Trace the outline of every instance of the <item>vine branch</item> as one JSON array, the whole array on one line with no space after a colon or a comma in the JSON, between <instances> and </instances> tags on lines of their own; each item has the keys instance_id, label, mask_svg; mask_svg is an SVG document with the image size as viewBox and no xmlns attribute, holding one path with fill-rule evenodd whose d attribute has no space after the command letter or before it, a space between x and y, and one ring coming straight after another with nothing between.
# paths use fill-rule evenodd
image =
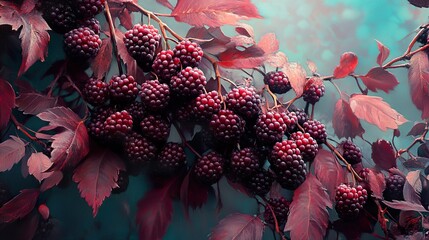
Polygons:
<instances>
[{"instance_id":1,"label":"vine branch","mask_svg":"<svg viewBox=\"0 0 429 240\"><path fill-rule=\"evenodd\" d=\"M121 63L121 59L119 55L117 46L115 28L114 23L112 19L111 13L109 8L108 1L105 1L104 5L105 9L104 11L105 17L109 25L110 37L112 44L114 55L115 55L118 67L118 70L121 76L123 73L122 65Z\"/></svg>"}]
</instances>

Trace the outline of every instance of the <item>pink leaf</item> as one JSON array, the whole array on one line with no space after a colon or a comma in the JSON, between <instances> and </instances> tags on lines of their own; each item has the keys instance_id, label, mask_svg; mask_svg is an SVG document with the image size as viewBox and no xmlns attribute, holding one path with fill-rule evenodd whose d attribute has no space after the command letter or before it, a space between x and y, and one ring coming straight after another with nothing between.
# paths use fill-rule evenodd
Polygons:
<instances>
[{"instance_id":1,"label":"pink leaf","mask_svg":"<svg viewBox=\"0 0 429 240\"><path fill-rule=\"evenodd\" d=\"M333 74L334 78L343 78L354 72L355 69L358 63L358 59L356 55L354 53L350 52L345 52L347 53L343 53L340 59L340 63L335 69Z\"/></svg>"},{"instance_id":2,"label":"pink leaf","mask_svg":"<svg viewBox=\"0 0 429 240\"><path fill-rule=\"evenodd\" d=\"M410 4L411 4L417 7L422 8L429 8L429 1L427 0L408 0Z\"/></svg>"},{"instance_id":3,"label":"pink leaf","mask_svg":"<svg viewBox=\"0 0 429 240\"><path fill-rule=\"evenodd\" d=\"M91 64L91 66L94 72L95 78L99 79L103 78L107 73L109 71L112 60L112 44L110 38L106 38L102 40L102 44L100 49L97 55L93 60Z\"/></svg>"},{"instance_id":4,"label":"pink leaf","mask_svg":"<svg viewBox=\"0 0 429 240\"><path fill-rule=\"evenodd\" d=\"M46 110L47 109L57 106L58 101L58 97L50 97L39 93L33 92L31 93L21 93L16 99L16 106L22 111L26 114L36 115Z\"/></svg>"},{"instance_id":5,"label":"pink leaf","mask_svg":"<svg viewBox=\"0 0 429 240\"><path fill-rule=\"evenodd\" d=\"M29 173L32 175L40 182L45 179L49 177L54 172L47 172L49 169L53 164L48 157L44 154L40 152L36 153L33 153L30 157L27 162L27 165L29 169Z\"/></svg>"},{"instance_id":6,"label":"pink leaf","mask_svg":"<svg viewBox=\"0 0 429 240\"><path fill-rule=\"evenodd\" d=\"M166 7L170 9L171 10L173 10L174 7L173 6L169 1L170 0L156 0L157 2Z\"/></svg>"},{"instance_id":7,"label":"pink leaf","mask_svg":"<svg viewBox=\"0 0 429 240\"><path fill-rule=\"evenodd\" d=\"M13 222L24 217L28 214L33 210L38 199L40 193L38 189L23 189L19 194L9 201L3 205L0 209L0 223L8 223Z\"/></svg>"},{"instance_id":8,"label":"pink leaf","mask_svg":"<svg viewBox=\"0 0 429 240\"><path fill-rule=\"evenodd\" d=\"M381 139L379 140L378 140L372 144L372 154L371 156L375 164L381 168L381 169L388 170L392 168L396 168L396 157L395 152L392 146L388 141Z\"/></svg>"},{"instance_id":9,"label":"pink leaf","mask_svg":"<svg viewBox=\"0 0 429 240\"><path fill-rule=\"evenodd\" d=\"M322 239L325 235L329 222L329 216L327 208L333 206L324 188L314 175L309 174L306 180L299 188L295 190L292 202L290 206L290 211L284 231L290 231L291 239L297 240L318 239Z\"/></svg>"},{"instance_id":10,"label":"pink leaf","mask_svg":"<svg viewBox=\"0 0 429 240\"><path fill-rule=\"evenodd\" d=\"M219 223L213 230L209 237L209 240L224 240L228 239L241 240L261 240L263 235L264 228L264 224L258 216L253 216L245 214L236 213L228 216L220 221Z\"/></svg>"},{"instance_id":11,"label":"pink leaf","mask_svg":"<svg viewBox=\"0 0 429 240\"><path fill-rule=\"evenodd\" d=\"M317 67L315 63L313 61L309 60L307 62L308 67L313 74L317 73Z\"/></svg>"},{"instance_id":12,"label":"pink leaf","mask_svg":"<svg viewBox=\"0 0 429 240\"><path fill-rule=\"evenodd\" d=\"M227 50L229 45L230 45L232 40L224 34L220 28L211 28L207 29L204 27L194 27L188 30L186 37L189 38L195 38L199 39L210 40L210 41L201 42L200 45L203 48L204 52L211 53L209 54L217 55Z\"/></svg>"},{"instance_id":13,"label":"pink leaf","mask_svg":"<svg viewBox=\"0 0 429 240\"><path fill-rule=\"evenodd\" d=\"M288 63L284 66L283 71L287 76L291 84L291 85L295 92L297 97L299 97L302 95L306 81L306 73L302 66L296 63Z\"/></svg>"},{"instance_id":14,"label":"pink leaf","mask_svg":"<svg viewBox=\"0 0 429 240\"><path fill-rule=\"evenodd\" d=\"M368 96L369 95L353 94L350 99L350 106L354 114L359 118L379 127L382 131L386 131L388 129L397 129L401 125L407 121L402 115L395 110L391 108L389 104L383 101L382 97Z\"/></svg>"},{"instance_id":15,"label":"pink leaf","mask_svg":"<svg viewBox=\"0 0 429 240\"><path fill-rule=\"evenodd\" d=\"M346 181L346 175L342 166L338 162L335 156L330 152L324 149L320 149L317 154L314 163L315 175L327 190L332 201L335 197L336 191L336 187L342 183Z\"/></svg>"},{"instance_id":16,"label":"pink leaf","mask_svg":"<svg viewBox=\"0 0 429 240\"><path fill-rule=\"evenodd\" d=\"M426 124L424 123L418 123L414 125L407 135L408 136L419 136L424 133L426 126Z\"/></svg>"},{"instance_id":17,"label":"pink leaf","mask_svg":"<svg viewBox=\"0 0 429 240\"><path fill-rule=\"evenodd\" d=\"M429 101L429 75L428 71L429 67L429 61L428 56L426 52L418 52L411 57L410 62L410 66L408 76L410 88L410 93L412 100L414 104L422 113L421 117L424 119L429 118L429 104L427 104Z\"/></svg>"},{"instance_id":18,"label":"pink leaf","mask_svg":"<svg viewBox=\"0 0 429 240\"><path fill-rule=\"evenodd\" d=\"M268 55L267 58L266 63L267 63L274 67L278 68L282 68L287 64L288 60L288 59L284 53L282 52L276 52L278 53Z\"/></svg>"},{"instance_id":19,"label":"pink leaf","mask_svg":"<svg viewBox=\"0 0 429 240\"><path fill-rule=\"evenodd\" d=\"M61 171L54 171L48 178L44 179L40 187L40 191L44 192L59 184L63 178L63 175Z\"/></svg>"},{"instance_id":20,"label":"pink leaf","mask_svg":"<svg viewBox=\"0 0 429 240\"><path fill-rule=\"evenodd\" d=\"M383 201L383 203L392 208L401 210L406 211L410 211L425 212L429 212L429 211L425 209L422 205L418 203L414 203L403 201L394 200L391 202L387 201Z\"/></svg>"},{"instance_id":21,"label":"pink leaf","mask_svg":"<svg viewBox=\"0 0 429 240\"><path fill-rule=\"evenodd\" d=\"M254 37L254 30L252 26L248 24L240 23L238 23L235 28L236 32L240 34L241 35L246 36L253 39Z\"/></svg>"},{"instance_id":22,"label":"pink leaf","mask_svg":"<svg viewBox=\"0 0 429 240\"><path fill-rule=\"evenodd\" d=\"M107 148L102 148L97 146L93 146L88 156L82 164L78 166L73 175L73 180L78 184L78 188L82 196L93 209L93 216L96 216L99 208L102 204L105 198L109 197L113 188L117 187L117 183L119 171L125 169L124 163L120 157Z\"/></svg>"},{"instance_id":23,"label":"pink leaf","mask_svg":"<svg viewBox=\"0 0 429 240\"><path fill-rule=\"evenodd\" d=\"M377 173L372 170L370 170L368 175L368 179L371 191L373 196L379 199L383 199L383 192L386 186L385 178L383 174L384 173L378 172Z\"/></svg>"},{"instance_id":24,"label":"pink leaf","mask_svg":"<svg viewBox=\"0 0 429 240\"><path fill-rule=\"evenodd\" d=\"M38 210L43 219L46 220L49 218L50 212L49 208L45 205L47 204L41 204L40 206L39 204Z\"/></svg>"},{"instance_id":25,"label":"pink leaf","mask_svg":"<svg viewBox=\"0 0 429 240\"><path fill-rule=\"evenodd\" d=\"M9 121L12 110L13 107L14 109L15 103L15 93L11 85L6 81L0 78L0 128L0 132L5 127L6 127Z\"/></svg>"},{"instance_id":26,"label":"pink leaf","mask_svg":"<svg viewBox=\"0 0 429 240\"><path fill-rule=\"evenodd\" d=\"M25 150L26 144L19 138L15 136L10 136L11 138L1 143L0 144L0 172L8 171L12 168L14 164L18 163L25 155Z\"/></svg>"},{"instance_id":27,"label":"pink leaf","mask_svg":"<svg viewBox=\"0 0 429 240\"><path fill-rule=\"evenodd\" d=\"M268 34L263 35L257 45L259 47L267 54L272 54L278 51L279 49L279 42L276 37L275 33L266 33Z\"/></svg>"},{"instance_id":28,"label":"pink leaf","mask_svg":"<svg viewBox=\"0 0 429 240\"><path fill-rule=\"evenodd\" d=\"M265 54L262 49L257 47L253 46L242 51L235 48L231 48L223 52L218 56L219 60L218 65L225 68L238 69L244 68L247 69L258 67L262 65L266 58Z\"/></svg>"},{"instance_id":29,"label":"pink leaf","mask_svg":"<svg viewBox=\"0 0 429 240\"><path fill-rule=\"evenodd\" d=\"M186 176L183 181L181 185L180 192L180 198L183 204L185 210L185 214L186 218L189 218L189 207L192 207L193 209L200 208L207 202L208 198L208 192L209 188L200 184L194 179L192 179L191 170Z\"/></svg>"},{"instance_id":30,"label":"pink leaf","mask_svg":"<svg viewBox=\"0 0 429 240\"><path fill-rule=\"evenodd\" d=\"M231 41L235 46L240 47L246 47L255 43L255 40L252 38L246 36L240 35L238 35L231 38Z\"/></svg>"},{"instance_id":31,"label":"pink leaf","mask_svg":"<svg viewBox=\"0 0 429 240\"><path fill-rule=\"evenodd\" d=\"M390 53L390 50L380 42L377 40L376 40L379 51L379 55L377 57L377 64L379 64L380 68L383 64L383 63L388 57Z\"/></svg>"},{"instance_id":32,"label":"pink leaf","mask_svg":"<svg viewBox=\"0 0 429 240\"><path fill-rule=\"evenodd\" d=\"M395 76L381 67L375 67L370 70L365 76L361 76L361 78L363 82L368 88L370 90L377 93L377 89L379 90L383 90L384 92L389 93L389 91L394 89L399 83Z\"/></svg>"},{"instance_id":33,"label":"pink leaf","mask_svg":"<svg viewBox=\"0 0 429 240\"><path fill-rule=\"evenodd\" d=\"M234 1L224 0L209 0L201 1L197 4L192 0L178 0L176 6L170 14L175 17L176 21L185 22L194 26L202 26L206 25L212 27L218 27L229 24L230 25L236 24L239 20L253 18L261 18L255 5L249 0L238 0Z\"/></svg>"},{"instance_id":34,"label":"pink leaf","mask_svg":"<svg viewBox=\"0 0 429 240\"><path fill-rule=\"evenodd\" d=\"M335 134L340 138L344 137L347 138L353 138L357 136L362 136L365 131L362 126L359 120L353 112L349 104L345 99L341 98L337 102L335 106L334 114L333 115L332 122Z\"/></svg>"}]
</instances>

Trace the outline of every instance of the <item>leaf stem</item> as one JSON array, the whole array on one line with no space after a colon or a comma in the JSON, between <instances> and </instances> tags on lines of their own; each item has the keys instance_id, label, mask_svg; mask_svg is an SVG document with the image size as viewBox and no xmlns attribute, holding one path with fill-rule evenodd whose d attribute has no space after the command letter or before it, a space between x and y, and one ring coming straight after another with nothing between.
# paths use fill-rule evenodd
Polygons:
<instances>
[{"instance_id":1,"label":"leaf stem","mask_svg":"<svg viewBox=\"0 0 429 240\"><path fill-rule=\"evenodd\" d=\"M176 129L181 139L183 147L184 146L185 146L199 158L203 157L200 155L202 154L197 153L199 152L197 151L189 144L184 135L180 129L176 122L172 122L173 125Z\"/></svg>"},{"instance_id":2,"label":"leaf stem","mask_svg":"<svg viewBox=\"0 0 429 240\"><path fill-rule=\"evenodd\" d=\"M343 162L346 166L349 172L351 172L353 176L354 179L355 177L358 181L362 181L362 179L359 175L353 168L350 163L348 163L346 159L341 155L333 145L326 141L324 144Z\"/></svg>"},{"instance_id":3,"label":"leaf stem","mask_svg":"<svg viewBox=\"0 0 429 240\"><path fill-rule=\"evenodd\" d=\"M36 142L41 145L45 148L47 147L45 143L38 138L34 136L31 135L27 130L28 128L19 122L13 114L11 114L10 118L18 130L21 132L32 141Z\"/></svg>"},{"instance_id":4,"label":"leaf stem","mask_svg":"<svg viewBox=\"0 0 429 240\"><path fill-rule=\"evenodd\" d=\"M105 10L104 11L105 17L109 25L110 37L112 44L114 55L115 55L118 67L119 74L121 75L124 73L123 70L121 62L121 59L119 55L117 46L115 28L114 23L112 19L111 13L109 8L108 1L105 1L104 6Z\"/></svg>"},{"instance_id":5,"label":"leaf stem","mask_svg":"<svg viewBox=\"0 0 429 240\"><path fill-rule=\"evenodd\" d=\"M415 138L413 142L405 149L401 149L397 151L396 158L400 157L402 154L406 152L410 154L410 149L418 143L424 143L425 141L426 135L428 134L429 130L428 122L426 122L425 129L423 133L417 138Z\"/></svg>"}]
</instances>

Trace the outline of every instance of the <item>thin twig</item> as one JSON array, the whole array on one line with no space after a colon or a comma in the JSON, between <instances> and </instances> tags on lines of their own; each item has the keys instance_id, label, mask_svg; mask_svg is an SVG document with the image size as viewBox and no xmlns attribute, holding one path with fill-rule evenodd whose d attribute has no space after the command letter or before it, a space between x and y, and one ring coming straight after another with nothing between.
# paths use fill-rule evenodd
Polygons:
<instances>
[{"instance_id":1,"label":"thin twig","mask_svg":"<svg viewBox=\"0 0 429 240\"><path fill-rule=\"evenodd\" d=\"M108 2L109 1L105 1L104 5L105 9L105 11L104 11L106 19L109 25L110 37L112 44L114 55L115 55L118 67L118 70L121 76L123 73L122 65L121 63L121 59L119 55L117 46L115 29L114 22L113 22L109 7Z\"/></svg>"},{"instance_id":2,"label":"thin twig","mask_svg":"<svg viewBox=\"0 0 429 240\"><path fill-rule=\"evenodd\" d=\"M41 145L45 148L47 147L45 143L38 138L34 136L31 135L27 130L28 128L19 122L13 114L11 114L10 118L18 130L21 132L32 141L36 142Z\"/></svg>"},{"instance_id":3,"label":"thin twig","mask_svg":"<svg viewBox=\"0 0 429 240\"><path fill-rule=\"evenodd\" d=\"M183 147L184 146L185 146L199 158L203 157L200 155L202 154L200 154L189 144L184 135L178 126L176 122L172 122L173 125L176 129L181 139Z\"/></svg>"},{"instance_id":4,"label":"thin twig","mask_svg":"<svg viewBox=\"0 0 429 240\"><path fill-rule=\"evenodd\" d=\"M359 175L353 168L350 163L348 163L346 159L341 155L333 145L326 141L324 144L334 153L335 153L340 160L345 164L347 168L352 174L353 178L355 178L359 181L362 181L362 179Z\"/></svg>"}]
</instances>

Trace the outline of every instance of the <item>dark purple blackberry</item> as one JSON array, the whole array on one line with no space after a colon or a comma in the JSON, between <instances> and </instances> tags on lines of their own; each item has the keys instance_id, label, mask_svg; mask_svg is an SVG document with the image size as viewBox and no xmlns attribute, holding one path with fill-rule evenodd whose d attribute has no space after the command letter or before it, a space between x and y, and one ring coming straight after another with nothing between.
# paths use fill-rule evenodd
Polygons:
<instances>
[{"instance_id":1,"label":"dark purple blackberry","mask_svg":"<svg viewBox=\"0 0 429 240\"><path fill-rule=\"evenodd\" d=\"M118 194L126 191L128 187L129 183L129 176L127 172L121 170L119 173L117 183L118 186L112 189L112 193L114 194Z\"/></svg>"},{"instance_id":2,"label":"dark purple blackberry","mask_svg":"<svg viewBox=\"0 0 429 240\"><path fill-rule=\"evenodd\" d=\"M161 111L165 109L168 105L170 100L170 90L168 85L160 83L158 80L151 80L143 83L142 82L140 96L141 96L141 100L146 109L153 111Z\"/></svg>"},{"instance_id":3,"label":"dark purple blackberry","mask_svg":"<svg viewBox=\"0 0 429 240\"><path fill-rule=\"evenodd\" d=\"M166 173L173 173L182 168L186 166L186 156L185 152L183 148L180 144L169 142L171 143L168 143L163 147L158 155L158 159L157 166L160 171Z\"/></svg>"},{"instance_id":4,"label":"dark purple blackberry","mask_svg":"<svg viewBox=\"0 0 429 240\"><path fill-rule=\"evenodd\" d=\"M289 112L284 112L283 115L284 123L286 124L287 128L288 131L292 131L295 130L298 122L298 118L295 112L291 112L287 111Z\"/></svg>"},{"instance_id":5,"label":"dark purple blackberry","mask_svg":"<svg viewBox=\"0 0 429 240\"><path fill-rule=\"evenodd\" d=\"M185 103L175 109L173 115L175 120L182 121L180 122L188 121L192 121L194 116L193 111L193 107L191 104L187 103Z\"/></svg>"},{"instance_id":6,"label":"dark purple blackberry","mask_svg":"<svg viewBox=\"0 0 429 240\"><path fill-rule=\"evenodd\" d=\"M211 152L198 159L193 169L193 174L194 172L195 179L204 184L211 185L219 181L223 175L225 159L219 154L215 152Z\"/></svg>"},{"instance_id":7,"label":"dark purple blackberry","mask_svg":"<svg viewBox=\"0 0 429 240\"><path fill-rule=\"evenodd\" d=\"M109 116L104 123L104 128L106 132L107 135L125 134L129 133L132 130L133 124L132 116L126 111L124 110L120 112L116 112Z\"/></svg>"},{"instance_id":8,"label":"dark purple blackberry","mask_svg":"<svg viewBox=\"0 0 429 240\"><path fill-rule=\"evenodd\" d=\"M336 204L335 208L340 218L344 220L351 220L356 219L359 215L365 204L367 199L367 191L363 187L359 185L355 187L348 186L344 184L342 184L337 187L335 201L336 199Z\"/></svg>"},{"instance_id":9,"label":"dark purple blackberry","mask_svg":"<svg viewBox=\"0 0 429 240\"><path fill-rule=\"evenodd\" d=\"M323 83L323 81L318 78L312 78L308 80L304 89L303 95L303 100L307 102L307 103L314 104L319 101L322 96L324 95L325 91L325 87Z\"/></svg>"},{"instance_id":10,"label":"dark purple blackberry","mask_svg":"<svg viewBox=\"0 0 429 240\"><path fill-rule=\"evenodd\" d=\"M221 100L217 92L215 91L210 91L212 92L204 93L201 94L193 101L192 106L192 112L193 116L197 118L199 120L210 120L214 114L216 114L220 111L221 107Z\"/></svg>"},{"instance_id":11,"label":"dark purple blackberry","mask_svg":"<svg viewBox=\"0 0 429 240\"><path fill-rule=\"evenodd\" d=\"M189 41L190 40L183 40L173 49L174 55L175 57L179 58L183 68L190 67L195 68L193 67L198 67L198 66L201 61L204 54L204 53L201 47L197 43Z\"/></svg>"},{"instance_id":12,"label":"dark purple blackberry","mask_svg":"<svg viewBox=\"0 0 429 240\"><path fill-rule=\"evenodd\" d=\"M261 100L260 96L256 93L254 89L250 88L245 88L239 87L241 88L236 88L232 90L227 94L226 98L226 102L227 108L233 111L247 120L256 119L261 112Z\"/></svg>"},{"instance_id":13,"label":"dark purple blackberry","mask_svg":"<svg viewBox=\"0 0 429 240\"><path fill-rule=\"evenodd\" d=\"M303 124L302 127L304 128L305 132L310 134L319 144L322 143L326 142L327 135L325 127L325 125L320 122L316 120L309 120Z\"/></svg>"},{"instance_id":14,"label":"dark purple blackberry","mask_svg":"<svg viewBox=\"0 0 429 240\"><path fill-rule=\"evenodd\" d=\"M404 200L403 193L404 186L406 179L400 175L394 174L386 178L386 187L383 194L386 200Z\"/></svg>"},{"instance_id":15,"label":"dark purple blackberry","mask_svg":"<svg viewBox=\"0 0 429 240\"><path fill-rule=\"evenodd\" d=\"M124 36L123 40L127 49L129 53L137 62L140 67L146 72L151 70L152 65L155 58L155 54L160 44L161 36L156 28L151 25L145 25L135 24L133 28L127 31Z\"/></svg>"},{"instance_id":16,"label":"dark purple blackberry","mask_svg":"<svg viewBox=\"0 0 429 240\"><path fill-rule=\"evenodd\" d=\"M100 24L98 20L94 18L89 18L91 19L86 19L79 22L80 27L87 27L93 31L94 31L94 33L99 35L100 33L100 28L101 30Z\"/></svg>"},{"instance_id":17,"label":"dark purple blackberry","mask_svg":"<svg viewBox=\"0 0 429 240\"><path fill-rule=\"evenodd\" d=\"M136 133L132 133L127 136L125 142L125 146L124 150L128 160L132 167L140 167L150 161L156 159L157 149L156 145L141 135Z\"/></svg>"},{"instance_id":18,"label":"dark purple blackberry","mask_svg":"<svg viewBox=\"0 0 429 240\"><path fill-rule=\"evenodd\" d=\"M72 58L85 60L91 58L95 57L98 53L102 43L100 37L87 27L73 29L65 34L64 45L65 51L67 55Z\"/></svg>"},{"instance_id":19,"label":"dark purple blackberry","mask_svg":"<svg viewBox=\"0 0 429 240\"><path fill-rule=\"evenodd\" d=\"M284 72L280 71L276 71L278 72L268 72L264 78L264 83L268 85L270 89L273 93L282 94L283 94L287 92L292 88L287 76L286 76Z\"/></svg>"},{"instance_id":20,"label":"dark purple blackberry","mask_svg":"<svg viewBox=\"0 0 429 240\"><path fill-rule=\"evenodd\" d=\"M113 76L110 81L109 84L109 88L110 94L112 101L120 103L129 102L134 101L138 94L139 93L138 84L135 80L133 76L124 74L120 76Z\"/></svg>"},{"instance_id":21,"label":"dark purple blackberry","mask_svg":"<svg viewBox=\"0 0 429 240\"><path fill-rule=\"evenodd\" d=\"M265 195L270 191L272 184L274 180L272 173L263 169L261 169L261 170L254 174L248 179L244 183L247 188L249 189L252 194L264 196Z\"/></svg>"},{"instance_id":22,"label":"dark purple blackberry","mask_svg":"<svg viewBox=\"0 0 429 240\"><path fill-rule=\"evenodd\" d=\"M255 127L255 131L257 139L260 143L269 145L282 140L282 138L287 128L287 126L284 121L284 113L268 112L260 115L256 123Z\"/></svg>"},{"instance_id":23,"label":"dark purple blackberry","mask_svg":"<svg viewBox=\"0 0 429 240\"><path fill-rule=\"evenodd\" d=\"M108 107L101 107L94 109L91 113L90 121L89 122L87 127L88 129L89 134L99 139L101 139L105 137L105 131L104 124L107 118L115 112L114 108Z\"/></svg>"},{"instance_id":24,"label":"dark purple blackberry","mask_svg":"<svg viewBox=\"0 0 429 240\"><path fill-rule=\"evenodd\" d=\"M353 142L349 140L345 140L339 144L338 148L343 157L347 160L347 162L353 165L353 164L357 164L361 162L362 160L362 154L360 148L353 143Z\"/></svg>"},{"instance_id":25,"label":"dark purple blackberry","mask_svg":"<svg viewBox=\"0 0 429 240\"><path fill-rule=\"evenodd\" d=\"M152 68L154 72L158 77L159 81L165 83L169 83L172 77L176 75L180 69L180 62L179 58L174 57L174 54L172 50L162 50L162 51L158 53L153 63Z\"/></svg>"},{"instance_id":26,"label":"dark purple blackberry","mask_svg":"<svg viewBox=\"0 0 429 240\"><path fill-rule=\"evenodd\" d=\"M230 110L220 110L218 114L214 114L210 122L210 128L213 135L218 141L225 143L237 143L240 139L241 135L244 133L245 127L245 123L243 119Z\"/></svg>"},{"instance_id":27,"label":"dark purple blackberry","mask_svg":"<svg viewBox=\"0 0 429 240\"><path fill-rule=\"evenodd\" d=\"M55 225L51 218L46 219L40 218L38 224L38 226L33 238L31 239L36 240L45 240L52 239L51 236Z\"/></svg>"},{"instance_id":28,"label":"dark purple blackberry","mask_svg":"<svg viewBox=\"0 0 429 240\"><path fill-rule=\"evenodd\" d=\"M157 142L166 142L169 136L170 132L171 123L166 119L163 117L159 115L149 115L145 117L144 117L141 122L140 124L141 130L144 136L148 138Z\"/></svg>"},{"instance_id":29,"label":"dark purple blackberry","mask_svg":"<svg viewBox=\"0 0 429 240\"><path fill-rule=\"evenodd\" d=\"M91 78L85 85L85 86L83 90L83 94L86 101L90 104L94 106L102 105L106 103L109 97L109 93L108 84L101 80L93 78Z\"/></svg>"},{"instance_id":30,"label":"dark purple blackberry","mask_svg":"<svg viewBox=\"0 0 429 240\"><path fill-rule=\"evenodd\" d=\"M292 133L290 137L291 140L294 140L301 153L301 155L304 161L313 161L318 151L318 145L316 141L311 137L309 133L303 133L299 131L298 132Z\"/></svg>"},{"instance_id":31,"label":"dark purple blackberry","mask_svg":"<svg viewBox=\"0 0 429 240\"><path fill-rule=\"evenodd\" d=\"M280 198L270 198L268 201L267 205L271 206L271 210L268 206L265 207L264 216L265 221L269 224L274 225L275 223L273 215L273 211L279 226L280 227L284 226L287 220L289 212L289 209L291 202L287 201L288 200L283 197L278 197Z\"/></svg>"},{"instance_id":32,"label":"dark purple blackberry","mask_svg":"<svg viewBox=\"0 0 429 240\"><path fill-rule=\"evenodd\" d=\"M102 11L103 9L104 4L105 0L74 0L75 4L75 7L78 14L80 16L83 18L89 18L93 17Z\"/></svg>"},{"instance_id":33,"label":"dark purple blackberry","mask_svg":"<svg viewBox=\"0 0 429 240\"><path fill-rule=\"evenodd\" d=\"M230 169L231 173L241 179L245 179L251 176L257 172L260 168L260 160L256 151L251 148L242 148L244 149L234 151L231 156L230 161Z\"/></svg>"},{"instance_id":34,"label":"dark purple blackberry","mask_svg":"<svg viewBox=\"0 0 429 240\"><path fill-rule=\"evenodd\" d=\"M309 120L308 116L303 109L297 108L290 108L291 113L292 112L295 112L296 115L298 120L298 124L301 126L303 126L304 123Z\"/></svg>"},{"instance_id":35,"label":"dark purple blackberry","mask_svg":"<svg viewBox=\"0 0 429 240\"><path fill-rule=\"evenodd\" d=\"M143 106L144 105L140 102L135 101L130 104L124 107L124 111L125 110L132 116L134 123L138 123L142 120L144 116Z\"/></svg>"},{"instance_id":36,"label":"dark purple blackberry","mask_svg":"<svg viewBox=\"0 0 429 240\"><path fill-rule=\"evenodd\" d=\"M77 27L77 18L71 6L66 1L51 0L45 1L41 5L41 11L43 17L51 28L56 32L63 34Z\"/></svg>"},{"instance_id":37,"label":"dark purple blackberry","mask_svg":"<svg viewBox=\"0 0 429 240\"><path fill-rule=\"evenodd\" d=\"M196 68L187 67L187 68L181 70L177 75L172 77L170 83L171 89L174 94L179 97L186 98L191 98L195 97L204 92L204 87L206 86L207 82L203 72L200 69Z\"/></svg>"}]
</instances>

